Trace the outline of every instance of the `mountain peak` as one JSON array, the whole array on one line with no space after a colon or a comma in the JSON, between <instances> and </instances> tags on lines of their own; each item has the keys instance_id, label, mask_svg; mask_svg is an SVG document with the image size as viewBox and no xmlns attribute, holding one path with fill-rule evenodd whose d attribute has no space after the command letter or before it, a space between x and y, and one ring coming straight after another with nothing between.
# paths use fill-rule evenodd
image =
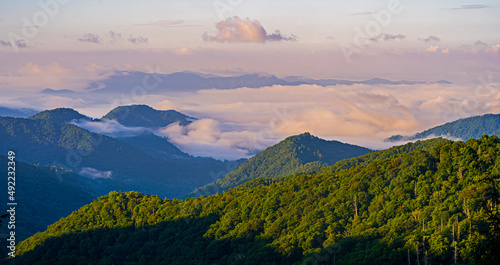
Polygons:
<instances>
[{"instance_id":1,"label":"mountain peak","mask_svg":"<svg viewBox=\"0 0 500 265\"><path fill-rule=\"evenodd\" d=\"M115 120L124 125L130 127L137 127L158 128L166 126L173 123L178 122L182 125L186 125L190 123L195 119L174 110L157 110L147 105L131 105L127 106L121 106L117 107L101 118L103 119Z\"/></svg>"},{"instance_id":2,"label":"mountain peak","mask_svg":"<svg viewBox=\"0 0 500 265\"><path fill-rule=\"evenodd\" d=\"M210 184L200 188L192 194L202 193L206 195L231 188L255 178L270 178L289 175L306 171L312 170L331 165L338 161L363 155L372 151L362 147L348 144L337 141L328 141L317 137L307 132L302 134L291 136L259 153L245 162L222 178Z\"/></svg>"},{"instance_id":3,"label":"mountain peak","mask_svg":"<svg viewBox=\"0 0 500 265\"><path fill-rule=\"evenodd\" d=\"M414 135L406 136L396 135L385 139L386 142L409 141L428 138L429 137L441 137L439 136L458 138L464 140L464 141L473 138L478 139L483 135L500 135L500 114L486 114L481 116L475 116L458 120L434 127Z\"/></svg>"},{"instance_id":4,"label":"mountain peak","mask_svg":"<svg viewBox=\"0 0 500 265\"><path fill-rule=\"evenodd\" d=\"M56 123L67 123L72 121L73 120L85 119L86 120L93 120L87 116L81 114L75 110L70 108L55 108L57 109L47 110L43 111L29 117L28 119L37 120L45 120Z\"/></svg>"}]
</instances>

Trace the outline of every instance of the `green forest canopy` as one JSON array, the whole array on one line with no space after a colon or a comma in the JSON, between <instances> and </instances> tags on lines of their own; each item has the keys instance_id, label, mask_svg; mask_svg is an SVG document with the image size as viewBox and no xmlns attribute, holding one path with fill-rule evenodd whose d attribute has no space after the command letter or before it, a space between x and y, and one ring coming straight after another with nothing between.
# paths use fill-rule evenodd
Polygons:
<instances>
[{"instance_id":1,"label":"green forest canopy","mask_svg":"<svg viewBox=\"0 0 500 265\"><path fill-rule=\"evenodd\" d=\"M37 234L21 243L13 264L294 264L418 264L452 264L455 260L462 264L482 263L493 264L498 256L498 222L498 181L500 174L500 139L484 136L480 139L463 142L446 141L426 150L417 150L335 172L321 171L316 173L302 174L279 183L262 185L242 190L235 189L213 196L182 200L170 200L132 192L124 193L112 192L53 224L45 232Z\"/></svg>"}]
</instances>

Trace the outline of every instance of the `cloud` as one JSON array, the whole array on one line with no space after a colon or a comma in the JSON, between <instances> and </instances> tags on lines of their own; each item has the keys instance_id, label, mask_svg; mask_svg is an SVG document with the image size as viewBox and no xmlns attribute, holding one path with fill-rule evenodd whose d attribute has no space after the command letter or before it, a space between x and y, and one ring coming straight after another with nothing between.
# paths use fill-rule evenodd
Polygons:
<instances>
[{"instance_id":1,"label":"cloud","mask_svg":"<svg viewBox=\"0 0 500 265\"><path fill-rule=\"evenodd\" d=\"M424 40L426 44L439 42L442 40L438 37L433 35L430 36L426 38L422 40Z\"/></svg>"},{"instance_id":2,"label":"cloud","mask_svg":"<svg viewBox=\"0 0 500 265\"><path fill-rule=\"evenodd\" d=\"M444 48L441 52L444 54L448 54L450 51L447 47L445 50Z\"/></svg>"},{"instance_id":3,"label":"cloud","mask_svg":"<svg viewBox=\"0 0 500 265\"><path fill-rule=\"evenodd\" d=\"M373 41L377 42L381 40L385 41L396 40L398 39L401 40L406 38L406 36L400 33L398 34L391 34L384 33L377 35L369 39L372 41Z\"/></svg>"},{"instance_id":4,"label":"cloud","mask_svg":"<svg viewBox=\"0 0 500 265\"><path fill-rule=\"evenodd\" d=\"M427 52L437 52L439 50L439 46L435 45L437 46L431 46L426 49Z\"/></svg>"},{"instance_id":5,"label":"cloud","mask_svg":"<svg viewBox=\"0 0 500 265\"><path fill-rule=\"evenodd\" d=\"M185 22L184 20L176 19L171 19L169 20L165 20L153 22L138 24L135 25L139 26L171 26L183 24Z\"/></svg>"},{"instance_id":6,"label":"cloud","mask_svg":"<svg viewBox=\"0 0 500 265\"><path fill-rule=\"evenodd\" d=\"M469 5L463 5L459 7L455 8L452 8L452 10L461 10L476 9L480 9L487 8L491 7L489 5L475 4L471 4Z\"/></svg>"},{"instance_id":7,"label":"cloud","mask_svg":"<svg viewBox=\"0 0 500 265\"><path fill-rule=\"evenodd\" d=\"M87 33L77 39L78 41L83 42L99 44L101 43L101 38L98 34L88 33Z\"/></svg>"},{"instance_id":8,"label":"cloud","mask_svg":"<svg viewBox=\"0 0 500 265\"><path fill-rule=\"evenodd\" d=\"M259 88L240 88L232 90L202 90L195 93L189 93L179 98L169 98L167 103L176 105L179 111L197 117L209 117L215 121L203 123L195 123L190 127L172 127L164 132L175 144L188 153L196 151L198 146L203 146L204 155L210 155L210 147L214 147L214 155L224 149L232 155L245 154L246 150L256 149L269 143L275 143L287 136L302 133L307 131L326 139L334 139L375 148L386 138L396 134L409 135L456 119L500 111L500 92L483 88L478 99L475 95L475 87L457 85L429 84L427 85L398 85L390 86L368 85L341 85L324 87L313 85L263 87ZM240 126L229 130L225 124L234 124ZM232 140L223 144L222 138Z\"/></svg>"},{"instance_id":9,"label":"cloud","mask_svg":"<svg viewBox=\"0 0 500 265\"><path fill-rule=\"evenodd\" d=\"M70 123L80 127L92 132L97 133L101 133L101 134L116 138L129 137L137 136L152 131L148 129L140 127L127 127L121 124L114 120L91 121L85 120L77 120Z\"/></svg>"},{"instance_id":10,"label":"cloud","mask_svg":"<svg viewBox=\"0 0 500 265\"><path fill-rule=\"evenodd\" d=\"M123 34L119 33L113 31L109 31L109 34L112 40L111 43L122 41L122 35Z\"/></svg>"},{"instance_id":11,"label":"cloud","mask_svg":"<svg viewBox=\"0 0 500 265\"><path fill-rule=\"evenodd\" d=\"M247 158L259 151L261 151L270 145L277 141L277 138L270 141L258 141L258 131L246 130L242 129L242 126L236 125L224 125L213 119L199 119L186 126L180 126L179 123L172 124L158 131L162 136L166 136L169 140L183 151L195 156L210 156L222 160L227 160L240 158L244 157ZM229 130L224 130L224 127L228 127Z\"/></svg>"},{"instance_id":12,"label":"cloud","mask_svg":"<svg viewBox=\"0 0 500 265\"><path fill-rule=\"evenodd\" d=\"M22 39L18 39L14 40L14 45L18 48L28 48L28 45L26 40ZM12 47L12 45L11 41L8 41L0 39L0 46L3 47Z\"/></svg>"},{"instance_id":13,"label":"cloud","mask_svg":"<svg viewBox=\"0 0 500 265\"><path fill-rule=\"evenodd\" d=\"M171 52L177 55L189 55L193 53L194 51L192 49L184 47L180 48L176 48L171 50Z\"/></svg>"},{"instance_id":14,"label":"cloud","mask_svg":"<svg viewBox=\"0 0 500 265\"><path fill-rule=\"evenodd\" d=\"M92 179L109 178L111 178L113 172L111 171L100 171L96 169L88 167L84 167L77 173L85 177Z\"/></svg>"},{"instance_id":15,"label":"cloud","mask_svg":"<svg viewBox=\"0 0 500 265\"><path fill-rule=\"evenodd\" d=\"M495 44L497 45L494 45L490 47L487 49L486 50L487 54L488 53L498 54L500 50L500 44Z\"/></svg>"},{"instance_id":16,"label":"cloud","mask_svg":"<svg viewBox=\"0 0 500 265\"><path fill-rule=\"evenodd\" d=\"M149 39L146 37L139 36L137 37L133 37L131 34L127 40L132 43L135 44L145 44L149 43Z\"/></svg>"},{"instance_id":17,"label":"cloud","mask_svg":"<svg viewBox=\"0 0 500 265\"><path fill-rule=\"evenodd\" d=\"M355 16L360 15L372 15L377 13L373 11L364 11L362 12L358 12L350 14L351 15Z\"/></svg>"},{"instance_id":18,"label":"cloud","mask_svg":"<svg viewBox=\"0 0 500 265\"><path fill-rule=\"evenodd\" d=\"M294 41L298 38L294 35L288 36L284 35L278 30L271 34L268 34L259 21L247 19L243 20L236 16L217 23L216 27L218 31L216 35L210 37L206 31L202 37L205 42L258 42L263 43L267 41Z\"/></svg>"}]
</instances>

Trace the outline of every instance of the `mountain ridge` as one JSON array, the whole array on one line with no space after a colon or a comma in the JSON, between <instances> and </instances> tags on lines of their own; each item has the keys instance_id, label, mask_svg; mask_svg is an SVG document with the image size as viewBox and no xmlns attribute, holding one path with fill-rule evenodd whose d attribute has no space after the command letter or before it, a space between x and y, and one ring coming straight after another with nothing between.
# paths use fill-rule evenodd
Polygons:
<instances>
[{"instance_id":1,"label":"mountain ridge","mask_svg":"<svg viewBox=\"0 0 500 265\"><path fill-rule=\"evenodd\" d=\"M446 123L426 130L410 136L395 135L385 139L386 142L408 141L420 139L424 139L428 137L450 137L464 140L465 141L472 138L478 139L483 135L500 135L500 114L490 114L469 117Z\"/></svg>"},{"instance_id":2,"label":"mountain ridge","mask_svg":"<svg viewBox=\"0 0 500 265\"><path fill-rule=\"evenodd\" d=\"M199 188L188 196L205 195L210 195L223 191L241 184L246 181L256 178L270 178L298 173L315 169L331 165L340 160L354 157L362 155L372 151L366 148L337 141L329 141L321 139L308 133L288 137L279 143L268 148L252 157L235 169L229 172L223 177L205 186Z\"/></svg>"}]
</instances>

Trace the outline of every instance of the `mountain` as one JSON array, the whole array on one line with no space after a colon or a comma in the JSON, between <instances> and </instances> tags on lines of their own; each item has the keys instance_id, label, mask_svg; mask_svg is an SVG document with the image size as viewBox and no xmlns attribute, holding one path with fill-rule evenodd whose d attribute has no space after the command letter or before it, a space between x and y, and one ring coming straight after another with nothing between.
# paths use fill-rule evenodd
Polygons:
<instances>
[{"instance_id":1,"label":"mountain","mask_svg":"<svg viewBox=\"0 0 500 265\"><path fill-rule=\"evenodd\" d=\"M14 117L25 118L33 115L37 113L38 111L30 109L24 108L16 108L0 107L0 116Z\"/></svg>"},{"instance_id":2,"label":"mountain","mask_svg":"<svg viewBox=\"0 0 500 265\"><path fill-rule=\"evenodd\" d=\"M416 134L412 136L405 136L397 135L389 137L385 141L389 142L404 141L409 141L417 139L424 139L430 137L437 137L441 136L452 137L467 140L472 138L477 139L484 135L500 135L500 114L487 114L482 116L476 116L459 120L441 125Z\"/></svg>"},{"instance_id":3,"label":"mountain","mask_svg":"<svg viewBox=\"0 0 500 265\"><path fill-rule=\"evenodd\" d=\"M16 151L19 161L44 165L53 165L64 168L88 177L92 180L92 186L94 194L103 195L112 190L135 190L163 196L174 197L183 196L194 189L213 181L213 172L224 171L227 167L226 163L212 159L185 160L187 159L168 160L153 156L141 150L119 140L100 134L93 133L72 124L61 124L52 122L52 116L48 115L48 119L39 118L24 119L18 118L0 117L0 153L5 153L10 150Z\"/></svg>"},{"instance_id":4,"label":"mountain","mask_svg":"<svg viewBox=\"0 0 500 265\"><path fill-rule=\"evenodd\" d=\"M191 92L208 89L217 89L226 90L244 87L253 88L257 88L276 85L291 86L296 86L306 84L313 84L322 86L364 84L377 85L383 84L390 85L397 85L404 84L408 85L423 84L427 82L413 81L392 81L385 79L377 78L361 81L342 80L332 79L316 79L293 76L279 78L273 75L263 74L249 74L227 77L216 76L190 72L180 72L168 74L153 73L133 72L124 71L117 72L99 84L93 84L86 90L90 93L107 94L129 92L136 86L142 85L146 92L152 94L163 94L166 92ZM61 91L47 90L45 93L73 96L70 91ZM433 83L449 84L449 81L441 80ZM101 87L98 89L94 88Z\"/></svg>"},{"instance_id":5,"label":"mountain","mask_svg":"<svg viewBox=\"0 0 500 265\"><path fill-rule=\"evenodd\" d=\"M45 120L51 122L62 124L63 123L68 123L74 120L83 120L92 121L93 119L81 114L73 109L69 108L59 108L51 110L46 110L29 117L29 119L34 120Z\"/></svg>"},{"instance_id":6,"label":"mountain","mask_svg":"<svg viewBox=\"0 0 500 265\"><path fill-rule=\"evenodd\" d=\"M408 81L404 80L396 81L392 81L387 79L377 78L373 78L368 80L358 81L345 80L329 79L316 79L306 78L298 76L289 76L282 79L291 82L302 82L308 84L313 84L323 86L348 85L360 84L373 85L407 85L426 84L426 82L418 81ZM429 83L448 84L452 84L451 82L444 80L433 82Z\"/></svg>"},{"instance_id":7,"label":"mountain","mask_svg":"<svg viewBox=\"0 0 500 265\"><path fill-rule=\"evenodd\" d=\"M275 183L287 181L298 176L314 174L320 174L325 175L339 172L360 166L366 166L375 161L380 161L388 159L392 157L418 151L425 151L427 152L431 150L437 145L453 143L453 141L441 138L435 138L423 141L418 140L414 142L410 142L404 145L396 146L383 150L370 152L364 155L352 158L341 160L332 165L309 171L296 173L292 175L277 177L271 179L261 178L252 179L232 189L233 190L244 190L264 185L268 185L271 183Z\"/></svg>"},{"instance_id":8,"label":"mountain","mask_svg":"<svg viewBox=\"0 0 500 265\"><path fill-rule=\"evenodd\" d=\"M72 179L76 178L76 174L68 172L63 172L57 174L49 170L14 160L15 162L15 199L18 205L16 208L16 219L18 220L15 231L17 240L22 240L38 232L46 230L47 226L68 215L77 209L91 202L94 197L72 183ZM1 211L0 215L5 213L5 206L8 202L7 169L8 162L12 162L6 156L0 155L1 173L5 177L5 181L0 181L0 189L5 192L5 196L0 196ZM0 227L1 240L5 242L8 232L7 226Z\"/></svg>"},{"instance_id":9,"label":"mountain","mask_svg":"<svg viewBox=\"0 0 500 265\"><path fill-rule=\"evenodd\" d=\"M187 72L180 72L169 74L162 74L154 73L152 74L140 72L117 72L116 74L103 81L100 89L96 90L90 90L91 93L98 93L102 94L111 93L122 93L127 90L130 91L134 86L133 84L139 85L146 83L151 85L151 89L146 89L148 93L157 94L167 92L191 92L206 89L234 89L242 87L256 88L260 87L276 85L296 85L303 84L303 82L289 82L270 75L250 74L232 77L207 76L202 74Z\"/></svg>"},{"instance_id":10,"label":"mountain","mask_svg":"<svg viewBox=\"0 0 500 265\"><path fill-rule=\"evenodd\" d=\"M143 151L152 156L167 159L191 158L196 159L178 149L175 145L171 144L167 139L148 132L137 136L129 137L122 137L117 139L137 148Z\"/></svg>"},{"instance_id":11,"label":"mountain","mask_svg":"<svg viewBox=\"0 0 500 265\"><path fill-rule=\"evenodd\" d=\"M103 115L102 120L116 120L121 124L128 127L136 127L157 128L164 127L170 124L177 122L181 125L186 125L190 123L195 119L173 110L156 110L146 105L132 105L130 106L121 106L114 109L104 116Z\"/></svg>"},{"instance_id":12,"label":"mountain","mask_svg":"<svg viewBox=\"0 0 500 265\"><path fill-rule=\"evenodd\" d=\"M56 90L48 88L46 89L45 89L40 93L50 95L59 96L72 97L70 98L76 97L74 98L78 97L78 93L74 91L66 89Z\"/></svg>"},{"instance_id":13,"label":"mountain","mask_svg":"<svg viewBox=\"0 0 500 265\"><path fill-rule=\"evenodd\" d=\"M146 130L139 135L133 134L131 136L126 133L123 135L107 135L113 137L122 142L126 143L155 157L166 158L182 158L191 157L187 154L182 152L165 138L156 135ZM118 117L118 113L131 113L131 117L127 117L124 123L129 123L146 125L154 127L154 123L163 125L167 121L179 120L183 123L190 122L183 118L187 116L174 111L157 111L146 105L135 105L133 106L125 106L116 108L109 113L109 117ZM67 108L59 108L57 109L43 111L28 118L34 120L43 120L59 124L69 123L72 121L79 121L74 124L85 129L86 125L82 121L98 122L102 120L93 119L79 113L75 110ZM151 115L152 118L142 116L140 115Z\"/></svg>"},{"instance_id":14,"label":"mountain","mask_svg":"<svg viewBox=\"0 0 500 265\"><path fill-rule=\"evenodd\" d=\"M465 142L445 141L426 150L420 149L378 160L334 173L318 173L302 174L279 183L270 183L245 190L230 190L218 195L184 200L172 200L131 192L125 193L113 192L83 207L52 225L47 230L19 243L16 257L5 261L6 264L276 264L333 264L340 265L369 264L373 265L432 264L498 264L500 243L499 222L500 199L498 165L500 158L500 141L498 137L483 137Z\"/></svg>"},{"instance_id":15,"label":"mountain","mask_svg":"<svg viewBox=\"0 0 500 265\"><path fill-rule=\"evenodd\" d=\"M314 136L308 133L289 137L277 144L259 153L223 177L217 180L212 183L198 189L189 195L191 196L204 195L211 195L236 186L254 178L271 178L281 176L289 175L301 172L312 170L331 165L340 160L360 156L372 151L366 148L334 141L327 141Z\"/></svg>"}]
</instances>

